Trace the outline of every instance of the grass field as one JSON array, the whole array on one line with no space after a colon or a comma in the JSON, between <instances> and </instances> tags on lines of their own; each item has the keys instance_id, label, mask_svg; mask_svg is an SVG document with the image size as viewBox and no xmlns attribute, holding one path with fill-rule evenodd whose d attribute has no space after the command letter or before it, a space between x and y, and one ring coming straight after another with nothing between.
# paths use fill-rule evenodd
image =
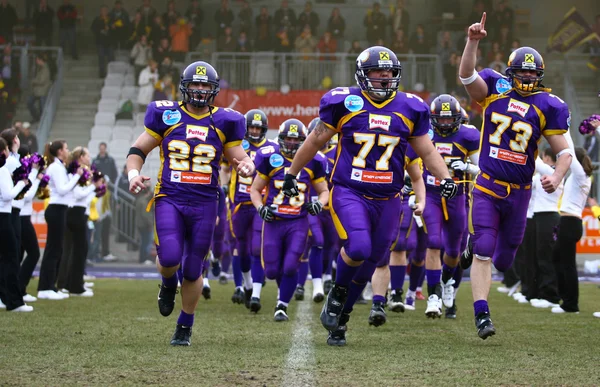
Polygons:
<instances>
[{"instance_id":1,"label":"grass field","mask_svg":"<svg viewBox=\"0 0 600 387\"><path fill-rule=\"evenodd\" d=\"M263 310L257 315L251 315L244 307L230 303L233 286L213 285L213 300L201 301L196 317L191 348L173 348L169 344L178 313L166 319L159 315L156 304L157 281L125 280L96 280L95 298L36 302L34 312L27 314L0 313L0 385L146 385L150 384L223 386L324 385L362 386L369 385L600 385L600 319L592 317L592 312L600 310L600 289L594 284L581 285L581 315L552 315L548 309L540 310L518 303L492 289L491 308L497 335L483 342L475 333L468 282L461 288L458 298L458 320L427 320L424 315L425 301L417 303L417 311L400 314L388 313L388 324L379 328L369 327L367 321L369 305L356 306L349 325L348 346L341 348L327 347L326 333L317 320L321 305L292 303L289 308L290 322L277 324L271 320L276 289L271 283L263 290Z\"/></svg>"}]
</instances>

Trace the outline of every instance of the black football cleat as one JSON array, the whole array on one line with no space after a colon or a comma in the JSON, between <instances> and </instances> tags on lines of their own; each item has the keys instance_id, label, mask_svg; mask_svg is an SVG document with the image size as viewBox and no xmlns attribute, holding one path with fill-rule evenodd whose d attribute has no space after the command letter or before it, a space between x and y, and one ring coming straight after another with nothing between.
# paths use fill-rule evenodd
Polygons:
<instances>
[{"instance_id":1,"label":"black football cleat","mask_svg":"<svg viewBox=\"0 0 600 387\"><path fill-rule=\"evenodd\" d=\"M192 327L187 327L177 323L177 325L175 332L171 340L170 344L173 346L191 346Z\"/></svg>"},{"instance_id":2,"label":"black football cleat","mask_svg":"<svg viewBox=\"0 0 600 387\"><path fill-rule=\"evenodd\" d=\"M343 313L339 320L339 324L337 329L329 332L329 335L327 340L327 344L331 346L346 346L346 340L347 324L350 317L348 313Z\"/></svg>"},{"instance_id":3,"label":"black football cleat","mask_svg":"<svg viewBox=\"0 0 600 387\"><path fill-rule=\"evenodd\" d=\"M469 234L468 239L467 248L462 253L460 257L460 263L459 263L462 269L465 270L469 268L472 264L473 260L473 250L472 239L471 241L472 236L470 235Z\"/></svg>"},{"instance_id":4,"label":"black football cleat","mask_svg":"<svg viewBox=\"0 0 600 387\"><path fill-rule=\"evenodd\" d=\"M475 319L476 329L477 327L477 332L480 338L484 340L491 336L495 335L495 328L493 324L489 312L484 312L478 314Z\"/></svg>"},{"instance_id":5,"label":"black football cleat","mask_svg":"<svg viewBox=\"0 0 600 387\"><path fill-rule=\"evenodd\" d=\"M456 319L457 309L456 303L454 300L452 307L448 308L445 309L445 318L452 319Z\"/></svg>"},{"instance_id":6,"label":"black football cleat","mask_svg":"<svg viewBox=\"0 0 600 387\"><path fill-rule=\"evenodd\" d=\"M244 304L247 309L249 309L252 296L252 289L246 289L244 292Z\"/></svg>"},{"instance_id":7,"label":"black football cleat","mask_svg":"<svg viewBox=\"0 0 600 387\"><path fill-rule=\"evenodd\" d=\"M329 331L335 331L339 324L340 317L342 314L343 307L346 301L348 293L348 288L334 285L327 297L327 299L323 307L320 316L323 327Z\"/></svg>"},{"instance_id":8,"label":"black football cleat","mask_svg":"<svg viewBox=\"0 0 600 387\"><path fill-rule=\"evenodd\" d=\"M287 314L287 307L279 303L275 309L274 317L274 321L279 322L284 322L289 320L289 318Z\"/></svg>"},{"instance_id":9,"label":"black football cleat","mask_svg":"<svg viewBox=\"0 0 600 387\"><path fill-rule=\"evenodd\" d=\"M170 315L173 311L175 304L175 297L178 292L178 288L168 288L161 284L159 285L158 304L159 310L161 315L166 317Z\"/></svg>"},{"instance_id":10,"label":"black football cleat","mask_svg":"<svg viewBox=\"0 0 600 387\"><path fill-rule=\"evenodd\" d=\"M260 311L261 307L260 298L256 297L252 297L250 301L249 306L250 311L254 313L258 313Z\"/></svg>"},{"instance_id":11,"label":"black football cleat","mask_svg":"<svg viewBox=\"0 0 600 387\"><path fill-rule=\"evenodd\" d=\"M390 296L388 302L389 308L392 312L399 313L404 313L405 309L405 306L403 302L403 290L401 289L396 289Z\"/></svg>"},{"instance_id":12,"label":"black football cleat","mask_svg":"<svg viewBox=\"0 0 600 387\"><path fill-rule=\"evenodd\" d=\"M386 323L387 317L385 310L385 304L378 302L374 302L371 309L370 314L368 319L369 325L374 325L372 326L378 327Z\"/></svg>"},{"instance_id":13,"label":"black football cleat","mask_svg":"<svg viewBox=\"0 0 600 387\"><path fill-rule=\"evenodd\" d=\"M211 262L211 271L214 277L219 277L219 276L221 273L221 268L220 261L216 259L212 261Z\"/></svg>"},{"instance_id":14,"label":"black football cleat","mask_svg":"<svg viewBox=\"0 0 600 387\"><path fill-rule=\"evenodd\" d=\"M211 299L211 288L208 286L204 286L202 290L202 296L207 300Z\"/></svg>"},{"instance_id":15,"label":"black football cleat","mask_svg":"<svg viewBox=\"0 0 600 387\"><path fill-rule=\"evenodd\" d=\"M303 301L304 299L305 290L303 286L298 285L294 293L294 297L296 301Z\"/></svg>"},{"instance_id":16,"label":"black football cleat","mask_svg":"<svg viewBox=\"0 0 600 387\"><path fill-rule=\"evenodd\" d=\"M240 304L244 303L245 296L244 291L240 288L236 288L233 295L231 299L234 304Z\"/></svg>"}]
</instances>

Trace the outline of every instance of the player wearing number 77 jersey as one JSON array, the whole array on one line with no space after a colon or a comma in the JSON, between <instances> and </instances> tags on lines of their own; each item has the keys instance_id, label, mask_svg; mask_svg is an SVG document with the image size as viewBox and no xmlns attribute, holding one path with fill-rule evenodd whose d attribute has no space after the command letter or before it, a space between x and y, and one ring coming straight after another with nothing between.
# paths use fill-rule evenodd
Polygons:
<instances>
[{"instance_id":1,"label":"player wearing number 77 jersey","mask_svg":"<svg viewBox=\"0 0 600 387\"><path fill-rule=\"evenodd\" d=\"M150 178L139 174L147 154L157 146L160 150L161 163L155 193L155 242L157 246L158 258L157 266L162 278L158 300L159 312L164 316L170 315L173 310L178 281L176 272L180 265L183 272L182 295L182 310L170 345L190 345L194 312L202 290L202 272L206 257L211 245L216 221L219 190L218 176L220 159L223 154L240 176L247 177L254 174L254 164L241 146L246 130L244 116L233 110L218 108L211 105L219 90L219 78L214 68L208 63L199 61L191 64L185 69L181 77L180 88L183 98L182 102L162 101L151 102L148 106L145 118L145 130L135 142L129 152L127 164L131 193L138 194L143 188L143 182Z\"/></svg>"},{"instance_id":2,"label":"player wearing number 77 jersey","mask_svg":"<svg viewBox=\"0 0 600 387\"><path fill-rule=\"evenodd\" d=\"M333 89L323 96L320 103L320 121L296 155L284 185L284 192L288 195L298 195L295 176L336 133L340 133L335 165L331 178L332 182L330 212L343 245L338 257L335 284L329 294L321 315L321 323L329 332L328 345L345 345L345 331L350 312L356 300L373 274L377 263L386 253L395 239L401 211L400 195L404 182L406 148L409 143L441 182L441 194L450 200L458 190L442 158L435 150L428 136L429 125L429 107L418 97L398 91L401 75L401 66L395 54L385 47L375 46L364 50L357 58L355 78L359 87Z\"/></svg>"},{"instance_id":3,"label":"player wearing number 77 jersey","mask_svg":"<svg viewBox=\"0 0 600 387\"><path fill-rule=\"evenodd\" d=\"M570 122L568 106L559 98L551 94L541 83L544 73L544 60L534 48L522 47L514 51L509 58L505 76L487 68L477 73L475 67L478 41L486 36L485 25L486 14L484 13L480 22L469 26L468 38L459 68L459 75L470 96L484 108L480 145L479 173L475 181L469 223L471 236L468 247L461 259L461 267L469 267L472 261L471 277L474 302L475 322L479 337L484 339L496 333L490 317L487 300L491 283L491 262L502 273L512 265L517 250L523 239L539 140L544 136L558 157L553 174L541 176L542 188L549 193L554 192L570 166L572 154L563 135L568 130Z\"/></svg>"}]
</instances>

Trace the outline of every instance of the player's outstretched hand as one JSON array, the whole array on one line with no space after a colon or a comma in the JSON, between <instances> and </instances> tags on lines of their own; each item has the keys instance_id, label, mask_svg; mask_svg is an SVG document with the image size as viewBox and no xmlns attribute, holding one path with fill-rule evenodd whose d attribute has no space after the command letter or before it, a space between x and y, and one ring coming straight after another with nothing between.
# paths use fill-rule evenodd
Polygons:
<instances>
[{"instance_id":1,"label":"player's outstretched hand","mask_svg":"<svg viewBox=\"0 0 600 387\"><path fill-rule=\"evenodd\" d=\"M470 40L474 40L478 41L486 37L487 33L485 29L486 13L484 12L482 16L481 20L479 23L475 23L470 26L468 30L468 39Z\"/></svg>"},{"instance_id":2,"label":"player's outstretched hand","mask_svg":"<svg viewBox=\"0 0 600 387\"><path fill-rule=\"evenodd\" d=\"M317 215L322 212L323 208L323 206L321 202L317 200L318 201L313 201L306 204L306 208L310 215L316 216Z\"/></svg>"},{"instance_id":3,"label":"player's outstretched hand","mask_svg":"<svg viewBox=\"0 0 600 387\"><path fill-rule=\"evenodd\" d=\"M549 175L544 175L541 177L541 181L542 187L546 193L554 193L560 184L560 180L558 178L553 175L547 176Z\"/></svg>"},{"instance_id":4,"label":"player's outstretched hand","mask_svg":"<svg viewBox=\"0 0 600 387\"><path fill-rule=\"evenodd\" d=\"M236 168L236 172L242 177L251 177L253 176L255 171L255 167L252 161L246 160L244 160L240 161L235 158L234 157L233 162L234 163L233 167Z\"/></svg>"},{"instance_id":5,"label":"player's outstretched hand","mask_svg":"<svg viewBox=\"0 0 600 387\"><path fill-rule=\"evenodd\" d=\"M441 194L442 197L447 199L451 199L455 197L458 191L458 186L454 181L453 179L449 178L445 178L440 182Z\"/></svg>"},{"instance_id":6,"label":"player's outstretched hand","mask_svg":"<svg viewBox=\"0 0 600 387\"><path fill-rule=\"evenodd\" d=\"M295 176L291 174L286 174L284 177L284 181L283 185L282 190L285 196L290 197L299 195L299 192L297 184L296 176Z\"/></svg>"},{"instance_id":7,"label":"player's outstretched hand","mask_svg":"<svg viewBox=\"0 0 600 387\"><path fill-rule=\"evenodd\" d=\"M129 190L131 193L135 195L146 189L146 187L144 183L149 180L150 180L150 177L145 176L141 175L140 175L133 177L130 181L130 185Z\"/></svg>"}]
</instances>

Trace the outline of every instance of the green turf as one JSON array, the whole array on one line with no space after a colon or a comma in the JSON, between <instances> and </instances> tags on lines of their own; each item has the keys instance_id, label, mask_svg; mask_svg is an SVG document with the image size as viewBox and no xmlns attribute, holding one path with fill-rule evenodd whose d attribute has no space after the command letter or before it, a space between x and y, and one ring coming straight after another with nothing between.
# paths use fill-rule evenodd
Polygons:
<instances>
[{"instance_id":1,"label":"green turf","mask_svg":"<svg viewBox=\"0 0 600 387\"><path fill-rule=\"evenodd\" d=\"M233 286L213 285L213 300L201 301L190 348L171 348L169 344L178 313L168 318L161 317L156 308L157 281L96 280L95 298L36 302L34 312L29 314L0 313L0 385L100 385L119 384L208 385L278 385L282 382L296 308L294 301L289 308L290 323L278 324L271 321L276 289L271 282L263 291L263 308L258 316L251 315L244 307L230 303ZM320 306L312 306L312 336L315 360L314 379L318 385L495 385L499 384L574 385L600 385L600 319L592 318L591 313L600 309L600 289L591 284L581 285L581 315L552 315L549 310L538 310L518 303L492 290L491 305L497 335L485 341L477 337L473 322L469 288L467 282L459 293L457 320L427 320L424 315L425 301L418 302L416 311L403 314L389 313L388 323L378 329L367 325L368 306L357 306L349 325L348 344L345 348L330 348L325 343L326 333L318 321Z\"/></svg>"}]
</instances>

